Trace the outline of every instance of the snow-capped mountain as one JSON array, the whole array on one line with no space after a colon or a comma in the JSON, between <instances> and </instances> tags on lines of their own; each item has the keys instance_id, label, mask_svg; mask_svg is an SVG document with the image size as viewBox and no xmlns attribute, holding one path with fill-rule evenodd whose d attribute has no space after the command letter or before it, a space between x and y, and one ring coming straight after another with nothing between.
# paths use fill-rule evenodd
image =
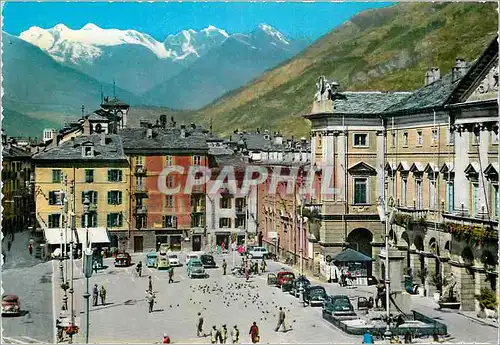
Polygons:
<instances>
[{"instance_id":1,"label":"snow-capped mountain","mask_svg":"<svg viewBox=\"0 0 500 345\"><path fill-rule=\"evenodd\" d=\"M62 24L46 29L35 26L20 34L19 38L38 47L54 60L59 63L83 73L103 83L112 84L114 80L117 86L138 95L145 95L152 105L160 105L184 107L196 107L204 105L226 92L243 85L267 69L271 68L294 55L306 46L304 42L291 40L268 24L261 24L252 32L231 34L212 25L198 31L191 29L169 35L161 42L147 34L134 30L107 29L101 28L94 24L89 23L76 31ZM195 80L200 81L194 88L207 87L212 90L198 90L206 94L188 100L178 99L173 102L167 101L180 90L172 90L171 87L183 89L181 93L188 92Z\"/></svg>"}]
</instances>

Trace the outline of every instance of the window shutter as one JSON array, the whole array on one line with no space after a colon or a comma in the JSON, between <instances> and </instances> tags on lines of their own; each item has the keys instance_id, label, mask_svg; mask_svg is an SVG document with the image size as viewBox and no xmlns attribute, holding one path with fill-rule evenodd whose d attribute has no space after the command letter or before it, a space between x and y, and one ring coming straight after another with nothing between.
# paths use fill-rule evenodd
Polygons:
<instances>
[{"instance_id":1,"label":"window shutter","mask_svg":"<svg viewBox=\"0 0 500 345\"><path fill-rule=\"evenodd\" d=\"M111 214L108 214L107 217L107 226L108 228L112 227L112 219Z\"/></svg>"},{"instance_id":2,"label":"window shutter","mask_svg":"<svg viewBox=\"0 0 500 345\"><path fill-rule=\"evenodd\" d=\"M108 170L108 182L112 181L112 170Z\"/></svg>"},{"instance_id":3,"label":"window shutter","mask_svg":"<svg viewBox=\"0 0 500 345\"><path fill-rule=\"evenodd\" d=\"M109 190L107 194L108 204L112 205L111 204L113 203L112 196L112 192L110 191Z\"/></svg>"},{"instance_id":4,"label":"window shutter","mask_svg":"<svg viewBox=\"0 0 500 345\"><path fill-rule=\"evenodd\" d=\"M122 204L122 192L120 191L116 194L118 194L118 198L117 196L118 202L116 203L121 204Z\"/></svg>"},{"instance_id":5,"label":"window shutter","mask_svg":"<svg viewBox=\"0 0 500 345\"><path fill-rule=\"evenodd\" d=\"M118 176L117 181L121 182L122 180L122 171L120 170L116 171L118 172Z\"/></svg>"}]
</instances>

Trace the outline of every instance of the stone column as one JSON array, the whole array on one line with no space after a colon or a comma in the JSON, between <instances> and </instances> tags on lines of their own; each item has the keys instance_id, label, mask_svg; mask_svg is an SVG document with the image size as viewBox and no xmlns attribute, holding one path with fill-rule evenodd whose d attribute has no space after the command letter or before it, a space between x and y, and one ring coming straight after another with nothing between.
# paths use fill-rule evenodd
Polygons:
<instances>
[{"instance_id":1,"label":"stone column","mask_svg":"<svg viewBox=\"0 0 500 345\"><path fill-rule=\"evenodd\" d=\"M439 273L437 272L436 271L436 259L433 257L425 257L424 260L425 264L427 267L428 271L428 275L426 279L426 286L425 288L427 292L427 296L429 297L433 297L433 294L438 291L433 281L433 275Z\"/></svg>"}]
</instances>

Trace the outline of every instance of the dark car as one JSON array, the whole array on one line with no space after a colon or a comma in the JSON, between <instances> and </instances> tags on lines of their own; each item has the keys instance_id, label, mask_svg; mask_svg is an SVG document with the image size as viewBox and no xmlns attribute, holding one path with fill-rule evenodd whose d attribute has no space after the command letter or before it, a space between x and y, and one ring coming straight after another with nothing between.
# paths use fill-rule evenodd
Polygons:
<instances>
[{"instance_id":1,"label":"dark car","mask_svg":"<svg viewBox=\"0 0 500 345\"><path fill-rule=\"evenodd\" d=\"M200 256L200 260L205 268L216 268L217 266L213 256L212 255L204 254Z\"/></svg>"},{"instance_id":2,"label":"dark car","mask_svg":"<svg viewBox=\"0 0 500 345\"><path fill-rule=\"evenodd\" d=\"M292 286L288 283L290 283L295 279L295 275L293 272L287 271L282 271L278 273L276 277L276 283L277 287L283 289L283 291L289 291L291 290L287 290ZM287 285L286 287L284 286Z\"/></svg>"},{"instance_id":3,"label":"dark car","mask_svg":"<svg viewBox=\"0 0 500 345\"><path fill-rule=\"evenodd\" d=\"M319 305L323 306L324 302L328 297L328 296L324 287L320 286L312 286L310 285L305 288L303 295L303 300L305 304L309 304L310 306L314 306Z\"/></svg>"},{"instance_id":4,"label":"dark car","mask_svg":"<svg viewBox=\"0 0 500 345\"><path fill-rule=\"evenodd\" d=\"M1 311L2 316L8 315L19 316L21 311L20 308L20 301L18 296L16 295L4 295L2 298L2 303L1 307L2 309L2 313Z\"/></svg>"},{"instance_id":5,"label":"dark car","mask_svg":"<svg viewBox=\"0 0 500 345\"><path fill-rule=\"evenodd\" d=\"M304 276L299 276L297 279L293 280L292 285L290 292L290 294L296 297L299 297L301 289L303 290L311 284L309 280Z\"/></svg>"},{"instance_id":6,"label":"dark car","mask_svg":"<svg viewBox=\"0 0 500 345\"><path fill-rule=\"evenodd\" d=\"M127 267L131 265L131 258L130 254L125 252L126 253L119 253L116 255L115 262L115 267Z\"/></svg>"},{"instance_id":7,"label":"dark car","mask_svg":"<svg viewBox=\"0 0 500 345\"><path fill-rule=\"evenodd\" d=\"M354 308L350 301L349 297L345 295L337 295L333 296L329 296L326 300L323 305L323 311L331 315L336 316L355 316Z\"/></svg>"}]
</instances>

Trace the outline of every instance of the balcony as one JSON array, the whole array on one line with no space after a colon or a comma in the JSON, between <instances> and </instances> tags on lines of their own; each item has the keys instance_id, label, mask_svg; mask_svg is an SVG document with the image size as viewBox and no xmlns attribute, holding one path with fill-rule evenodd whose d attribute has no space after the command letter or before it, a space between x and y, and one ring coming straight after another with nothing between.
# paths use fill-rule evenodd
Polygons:
<instances>
[{"instance_id":1,"label":"balcony","mask_svg":"<svg viewBox=\"0 0 500 345\"><path fill-rule=\"evenodd\" d=\"M452 233L459 232L463 232L470 235L478 235L474 237L483 237L498 239L498 220L493 217L489 217L487 213L481 212L476 215L471 215L468 210L464 209L456 210L452 212L448 212L442 213L442 220L445 230Z\"/></svg>"},{"instance_id":2,"label":"balcony","mask_svg":"<svg viewBox=\"0 0 500 345\"><path fill-rule=\"evenodd\" d=\"M191 213L204 213L205 211L205 206L203 205L194 205L196 206L192 206L191 211Z\"/></svg>"},{"instance_id":3,"label":"balcony","mask_svg":"<svg viewBox=\"0 0 500 345\"><path fill-rule=\"evenodd\" d=\"M193 185L192 188L191 193L194 194L205 194L205 190L206 186L204 184L202 185Z\"/></svg>"},{"instance_id":4,"label":"balcony","mask_svg":"<svg viewBox=\"0 0 500 345\"><path fill-rule=\"evenodd\" d=\"M191 223L191 227L194 228L202 228L204 227L204 223L203 219L199 220L192 220Z\"/></svg>"},{"instance_id":5,"label":"balcony","mask_svg":"<svg viewBox=\"0 0 500 345\"><path fill-rule=\"evenodd\" d=\"M88 209L89 213L93 213L97 212L97 205L95 204L90 204Z\"/></svg>"},{"instance_id":6,"label":"balcony","mask_svg":"<svg viewBox=\"0 0 500 345\"><path fill-rule=\"evenodd\" d=\"M144 206L137 206L135 210L135 214L138 215L146 215L147 213L147 208Z\"/></svg>"},{"instance_id":7,"label":"balcony","mask_svg":"<svg viewBox=\"0 0 500 345\"><path fill-rule=\"evenodd\" d=\"M142 165L136 165L135 170L135 175L142 176L147 175L147 171L145 167Z\"/></svg>"},{"instance_id":8,"label":"balcony","mask_svg":"<svg viewBox=\"0 0 500 345\"><path fill-rule=\"evenodd\" d=\"M134 193L137 195L138 194L146 194L148 193L147 186L144 184L137 184L135 187Z\"/></svg>"},{"instance_id":9,"label":"balcony","mask_svg":"<svg viewBox=\"0 0 500 345\"><path fill-rule=\"evenodd\" d=\"M396 224L405 227L411 226L411 224L415 224L426 225L427 223L429 212L427 209L421 209L410 207L396 207L397 213L396 211L394 222Z\"/></svg>"},{"instance_id":10,"label":"balcony","mask_svg":"<svg viewBox=\"0 0 500 345\"><path fill-rule=\"evenodd\" d=\"M177 221L174 217L174 219L165 219L163 222L163 228L172 229L177 229Z\"/></svg>"},{"instance_id":11,"label":"balcony","mask_svg":"<svg viewBox=\"0 0 500 345\"><path fill-rule=\"evenodd\" d=\"M247 211L247 207L245 206L236 206L236 214L242 215L246 215Z\"/></svg>"}]
</instances>

